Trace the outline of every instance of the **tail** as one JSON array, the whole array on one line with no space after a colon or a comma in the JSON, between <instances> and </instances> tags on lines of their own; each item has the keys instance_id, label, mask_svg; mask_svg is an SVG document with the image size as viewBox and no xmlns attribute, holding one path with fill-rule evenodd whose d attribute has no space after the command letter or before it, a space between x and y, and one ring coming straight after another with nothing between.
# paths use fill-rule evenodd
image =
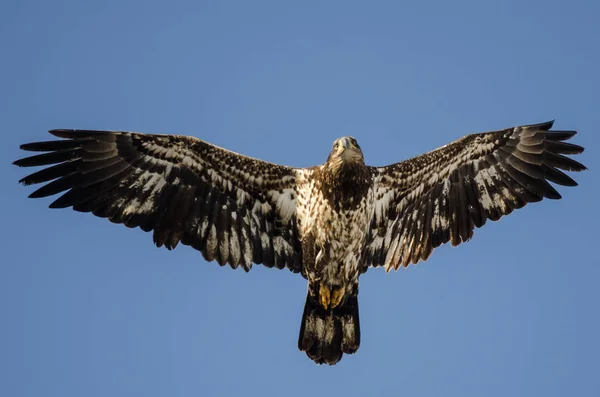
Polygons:
<instances>
[{"instance_id":1,"label":"tail","mask_svg":"<svg viewBox=\"0 0 600 397\"><path fill-rule=\"evenodd\" d=\"M304 310L300 331L298 345L299 349L306 352L307 356L318 364L326 363L332 366L341 360L343 353L351 354L356 352L360 344L360 333L357 292L358 288L354 289L352 295L346 296L344 301L338 306L332 309L325 309L319 304L317 295L311 293L309 288Z\"/></svg>"}]
</instances>

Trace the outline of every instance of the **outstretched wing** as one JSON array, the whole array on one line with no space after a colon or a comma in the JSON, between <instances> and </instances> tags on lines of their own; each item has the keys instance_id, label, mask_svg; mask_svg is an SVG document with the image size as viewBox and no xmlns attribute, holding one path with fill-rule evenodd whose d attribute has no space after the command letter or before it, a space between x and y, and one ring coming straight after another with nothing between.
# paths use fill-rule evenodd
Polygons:
<instances>
[{"instance_id":1,"label":"outstretched wing","mask_svg":"<svg viewBox=\"0 0 600 397\"><path fill-rule=\"evenodd\" d=\"M365 266L385 266L387 271L427 259L434 248L449 241L455 246L470 239L473 235L474 227L482 227L488 219L495 221L530 202L537 202L544 198L557 199L562 197L547 181L566 186L577 186L576 182L560 170L579 171L586 169L583 165L562 154L577 154L583 152L583 147L563 142L575 135L576 131L550 131L553 121L535 125L523 126L490 132L468 135L450 144L428 153L400 163L373 169L376 176L375 189L375 211L364 252Z\"/></svg>"},{"instance_id":2,"label":"outstretched wing","mask_svg":"<svg viewBox=\"0 0 600 397\"><path fill-rule=\"evenodd\" d=\"M247 157L187 136L157 135L117 131L51 130L50 134L67 139L25 144L20 148L29 151L47 152L13 162L19 166L49 166L20 180L25 185L49 182L28 196L35 198L66 192L50 205L51 208L73 207L76 211L88 212L116 223L122 223L129 227L139 227L145 231L154 230L154 241L158 247L164 246L171 250L180 242L200 250L206 260L250 269L253 263L280 268L286 267L295 272L301 271L301 247L297 234L296 205L296 177L311 170L286 167Z\"/></svg>"}]
</instances>

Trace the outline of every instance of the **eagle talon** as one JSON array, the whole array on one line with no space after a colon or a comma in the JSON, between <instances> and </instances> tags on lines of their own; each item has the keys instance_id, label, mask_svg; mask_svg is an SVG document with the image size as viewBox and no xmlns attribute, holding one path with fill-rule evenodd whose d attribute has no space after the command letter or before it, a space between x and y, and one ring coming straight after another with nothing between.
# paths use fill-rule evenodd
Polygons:
<instances>
[{"instance_id":1,"label":"eagle talon","mask_svg":"<svg viewBox=\"0 0 600 397\"><path fill-rule=\"evenodd\" d=\"M340 304L344 297L345 293L345 288L343 287L333 290L333 291L331 295L331 305L330 303L331 308L335 308L336 307Z\"/></svg>"},{"instance_id":2,"label":"eagle talon","mask_svg":"<svg viewBox=\"0 0 600 397\"><path fill-rule=\"evenodd\" d=\"M321 305L322 305L324 309L328 309L329 306L331 301L331 290L323 283L321 283L319 290L319 294Z\"/></svg>"}]
</instances>

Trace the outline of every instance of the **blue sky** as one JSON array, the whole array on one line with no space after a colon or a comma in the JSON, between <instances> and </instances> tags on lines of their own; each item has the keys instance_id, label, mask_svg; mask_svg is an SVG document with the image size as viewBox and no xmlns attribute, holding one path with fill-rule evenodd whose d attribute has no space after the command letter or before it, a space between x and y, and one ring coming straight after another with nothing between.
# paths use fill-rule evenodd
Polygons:
<instances>
[{"instance_id":1,"label":"blue sky","mask_svg":"<svg viewBox=\"0 0 600 397\"><path fill-rule=\"evenodd\" d=\"M463 396L598 396L600 269L596 248L599 161L595 149L600 145L598 104L600 47L599 3L591 1L408 1L404 2L312 1L108 1L97 2L8 0L0 5L2 143L0 172L3 188L2 264L0 268L0 396L166 396L230 395ZM21 156L18 144L51 138L45 131L54 128L116 129L188 134L254 157L295 166L308 166L324 162L334 139L347 134L358 138L369 164L384 166L438 147L469 133L543 121L556 118L555 128L580 130L574 141L588 149L579 159L591 169L575 176L581 186L560 189L564 200L534 204L478 231L471 242L458 248L440 247L425 264L388 274L374 269L361 278L360 303L362 342L360 350L334 367L317 366L295 347L307 287L303 278L288 272L255 267L249 274L206 263L196 251L182 246L171 252L153 247L151 235L68 210L48 210L49 200L27 200L30 189L16 183L27 172L9 164Z\"/></svg>"}]
</instances>

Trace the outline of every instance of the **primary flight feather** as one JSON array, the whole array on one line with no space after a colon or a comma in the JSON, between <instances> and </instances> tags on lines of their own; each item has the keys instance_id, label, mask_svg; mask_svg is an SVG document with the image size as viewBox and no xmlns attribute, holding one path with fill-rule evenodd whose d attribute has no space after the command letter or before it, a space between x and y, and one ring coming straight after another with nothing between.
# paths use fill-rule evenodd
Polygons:
<instances>
[{"instance_id":1,"label":"primary flight feather","mask_svg":"<svg viewBox=\"0 0 600 397\"><path fill-rule=\"evenodd\" d=\"M46 183L28 197L37 198L63 193L49 207L54 208L69 207L152 233L157 247L175 248L180 242L199 250L206 260L250 270L253 264L289 269L308 279L308 291L298 341L298 347L317 363L337 364L344 353L354 353L360 345L358 306L358 278L370 267L384 266L387 271L427 259L434 248L448 242L455 246L470 239L475 227L482 227L489 220L495 221L530 202L562 197L549 182L566 186L577 186L576 182L562 171L583 171L586 167L567 156L584 152L582 147L564 142L575 135L576 131L550 131L553 122L469 135L429 153L385 167L365 166L362 152L355 138L344 137L335 141L327 161L322 165L306 168L287 167L244 156L188 136L158 135L119 131L51 130L51 134L65 139L25 144L20 149L44 153L14 161L17 166L49 166L20 180L25 185Z\"/></svg>"}]
</instances>

